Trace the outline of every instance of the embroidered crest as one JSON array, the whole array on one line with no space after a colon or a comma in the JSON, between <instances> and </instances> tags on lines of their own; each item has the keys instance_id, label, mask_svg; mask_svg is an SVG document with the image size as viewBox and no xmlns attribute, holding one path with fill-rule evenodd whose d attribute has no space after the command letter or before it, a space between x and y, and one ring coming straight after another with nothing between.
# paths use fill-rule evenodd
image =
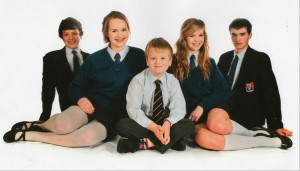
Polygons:
<instances>
[{"instance_id":1,"label":"embroidered crest","mask_svg":"<svg viewBox=\"0 0 300 171\"><path fill-rule=\"evenodd\" d=\"M253 92L254 90L254 82L248 82L250 83L245 83L245 88L246 92Z\"/></svg>"}]
</instances>

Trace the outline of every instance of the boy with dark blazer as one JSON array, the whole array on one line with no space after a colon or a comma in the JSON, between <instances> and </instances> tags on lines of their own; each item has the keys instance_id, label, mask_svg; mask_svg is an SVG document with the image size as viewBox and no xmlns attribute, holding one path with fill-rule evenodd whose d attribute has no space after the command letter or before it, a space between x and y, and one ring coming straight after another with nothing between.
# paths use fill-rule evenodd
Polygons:
<instances>
[{"instance_id":1,"label":"boy with dark blazer","mask_svg":"<svg viewBox=\"0 0 300 171\"><path fill-rule=\"evenodd\" d=\"M235 56L239 59L233 76L233 82L230 86L230 96L227 102L228 106L227 112L228 112L232 120L236 121L248 129L252 129L255 127L262 127L266 121L268 129L276 130L276 133L282 136L288 136L292 135L292 130L284 129L282 120L280 96L275 76L272 70L271 62L269 56L265 53L257 51L251 48L248 43L252 35L251 31L252 27L251 23L247 19L237 18L230 24L229 29L235 50L227 52L221 55L218 64L220 70L229 82L229 73L232 67L233 60Z\"/></svg>"},{"instance_id":2,"label":"boy with dark blazer","mask_svg":"<svg viewBox=\"0 0 300 171\"><path fill-rule=\"evenodd\" d=\"M69 107L73 104L69 98L68 93L68 85L72 80L75 74L76 65L81 65L86 58L89 54L82 51L79 47L80 40L83 34L81 23L77 20L73 18L69 17L61 21L58 31L59 37L64 41L65 47L59 50L57 50L47 53L43 58L43 67L42 90L42 105L43 111L40 116L39 121L44 121L48 120L51 115L52 106L55 96L55 88L57 92L59 97L59 102L61 111L63 111ZM76 53L76 55L73 54Z\"/></svg>"}]
</instances>

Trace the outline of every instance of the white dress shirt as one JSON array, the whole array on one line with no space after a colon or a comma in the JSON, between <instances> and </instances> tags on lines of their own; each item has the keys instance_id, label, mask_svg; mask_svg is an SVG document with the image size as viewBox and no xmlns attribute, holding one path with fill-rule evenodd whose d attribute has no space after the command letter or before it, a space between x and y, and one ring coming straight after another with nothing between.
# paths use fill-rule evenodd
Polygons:
<instances>
[{"instance_id":1,"label":"white dress shirt","mask_svg":"<svg viewBox=\"0 0 300 171\"><path fill-rule=\"evenodd\" d=\"M151 117L153 113L153 105L154 93L156 86L154 82L157 78L152 75L151 71L147 68L133 78L128 87L128 90L126 95L127 105L126 107L129 117L134 120L143 127L147 128L149 124L153 122L149 117ZM186 105L184 97L178 80L171 74L165 72L165 75L160 78L161 83L162 81L161 87L163 98L164 107L168 107L170 110L170 114L167 119L173 124L182 119L183 119L186 113Z\"/></svg>"}]
</instances>

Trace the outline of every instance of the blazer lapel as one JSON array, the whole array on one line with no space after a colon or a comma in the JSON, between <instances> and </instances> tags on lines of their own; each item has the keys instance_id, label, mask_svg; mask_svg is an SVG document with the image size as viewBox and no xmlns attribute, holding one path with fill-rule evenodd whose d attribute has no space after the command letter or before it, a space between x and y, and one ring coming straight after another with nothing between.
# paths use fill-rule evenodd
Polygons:
<instances>
[{"instance_id":1,"label":"blazer lapel","mask_svg":"<svg viewBox=\"0 0 300 171\"><path fill-rule=\"evenodd\" d=\"M68 74L72 74L73 73L69 64L67 58L65 50L65 46L62 50L61 48L60 55L60 57L62 68L65 68L65 70Z\"/></svg>"},{"instance_id":2,"label":"blazer lapel","mask_svg":"<svg viewBox=\"0 0 300 171\"><path fill-rule=\"evenodd\" d=\"M248 72L250 60L251 60L251 50L250 45L246 51L244 58L242 62L239 74L237 78L236 83L233 88L234 90L235 88L238 84L244 84L243 80L246 80L243 78L246 78L246 73Z\"/></svg>"},{"instance_id":3,"label":"blazer lapel","mask_svg":"<svg viewBox=\"0 0 300 171\"><path fill-rule=\"evenodd\" d=\"M227 62L225 65L226 65L225 67L226 79L229 72L231 65L234 53L234 51L233 51L231 52L230 52Z\"/></svg>"}]
</instances>

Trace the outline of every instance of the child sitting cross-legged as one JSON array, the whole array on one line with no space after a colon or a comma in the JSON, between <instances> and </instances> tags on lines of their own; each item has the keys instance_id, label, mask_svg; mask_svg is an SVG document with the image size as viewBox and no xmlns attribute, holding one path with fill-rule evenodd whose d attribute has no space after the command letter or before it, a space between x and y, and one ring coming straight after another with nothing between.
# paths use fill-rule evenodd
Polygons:
<instances>
[{"instance_id":1,"label":"child sitting cross-legged","mask_svg":"<svg viewBox=\"0 0 300 171\"><path fill-rule=\"evenodd\" d=\"M117 146L117 150L119 153L136 152L137 150L148 149L155 149L163 154L170 148L179 151L187 149L183 137L184 137L193 133L195 126L191 120L183 119L186 113L186 103L178 80L173 75L166 72L172 62L172 48L168 42L162 38L154 38L147 44L145 52L148 68L143 71L134 77L129 84L126 96L127 104L126 108L129 116L129 118L125 118L119 121L117 125L117 132L123 137L127 137L120 139Z\"/></svg>"}]
</instances>

